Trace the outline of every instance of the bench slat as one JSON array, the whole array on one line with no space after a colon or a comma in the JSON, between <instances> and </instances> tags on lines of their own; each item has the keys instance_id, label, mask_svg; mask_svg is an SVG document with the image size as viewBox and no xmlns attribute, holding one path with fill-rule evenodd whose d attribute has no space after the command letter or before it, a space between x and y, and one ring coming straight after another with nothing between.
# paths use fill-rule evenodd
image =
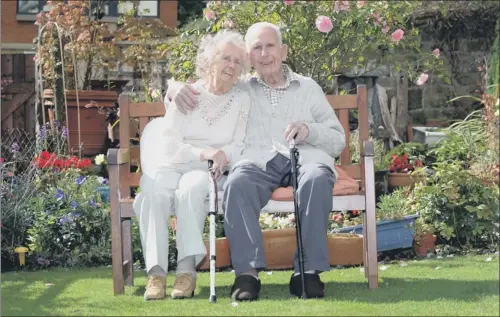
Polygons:
<instances>
[{"instance_id":1,"label":"bench slat","mask_svg":"<svg viewBox=\"0 0 500 317\"><path fill-rule=\"evenodd\" d=\"M131 118L148 117L157 117L165 115L165 110L166 112L165 105L161 102L153 102L149 103L129 103L129 115Z\"/></svg>"},{"instance_id":2,"label":"bench slat","mask_svg":"<svg viewBox=\"0 0 500 317\"><path fill-rule=\"evenodd\" d=\"M358 108L357 101L357 95L326 95L327 99L332 107L332 108L336 110L345 109L356 109Z\"/></svg>"}]
</instances>

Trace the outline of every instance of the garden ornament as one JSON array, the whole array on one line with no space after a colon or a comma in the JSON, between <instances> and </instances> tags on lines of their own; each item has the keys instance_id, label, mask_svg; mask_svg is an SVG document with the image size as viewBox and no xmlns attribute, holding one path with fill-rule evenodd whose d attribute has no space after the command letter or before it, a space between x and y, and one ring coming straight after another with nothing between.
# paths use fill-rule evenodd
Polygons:
<instances>
[{"instance_id":1,"label":"garden ornament","mask_svg":"<svg viewBox=\"0 0 500 317\"><path fill-rule=\"evenodd\" d=\"M19 258L20 266L24 266L25 264L25 253L29 251L29 249L25 247L16 247L14 251L19 254Z\"/></svg>"}]
</instances>

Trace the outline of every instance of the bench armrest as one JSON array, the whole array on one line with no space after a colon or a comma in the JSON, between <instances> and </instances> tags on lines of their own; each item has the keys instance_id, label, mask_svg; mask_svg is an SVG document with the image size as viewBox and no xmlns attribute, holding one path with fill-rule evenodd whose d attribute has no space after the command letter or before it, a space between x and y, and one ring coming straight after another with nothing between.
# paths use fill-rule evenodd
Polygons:
<instances>
[{"instance_id":1,"label":"bench armrest","mask_svg":"<svg viewBox=\"0 0 500 317\"><path fill-rule=\"evenodd\" d=\"M374 144L373 142L368 140L369 141L363 141L363 144L361 149L360 150L361 156L364 157L373 157L374 155Z\"/></svg>"},{"instance_id":2,"label":"bench armrest","mask_svg":"<svg viewBox=\"0 0 500 317\"><path fill-rule=\"evenodd\" d=\"M130 160L130 153L129 149L118 149L114 148L116 149L109 149L107 155L108 165L121 165L129 162Z\"/></svg>"}]
</instances>

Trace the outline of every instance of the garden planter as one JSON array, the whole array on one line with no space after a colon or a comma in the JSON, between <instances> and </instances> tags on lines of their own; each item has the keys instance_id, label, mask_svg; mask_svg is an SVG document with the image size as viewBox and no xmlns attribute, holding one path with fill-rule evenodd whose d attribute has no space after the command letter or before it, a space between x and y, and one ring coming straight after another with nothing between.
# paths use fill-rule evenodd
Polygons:
<instances>
[{"instance_id":1,"label":"garden planter","mask_svg":"<svg viewBox=\"0 0 500 317\"><path fill-rule=\"evenodd\" d=\"M429 253L434 253L435 249L436 235L430 234L425 234L423 235L414 237L415 243L414 247L415 251L418 256L425 256Z\"/></svg>"},{"instance_id":2,"label":"garden planter","mask_svg":"<svg viewBox=\"0 0 500 317\"><path fill-rule=\"evenodd\" d=\"M267 265L266 269L293 269L294 256L297 247L296 238L296 228L281 229L263 230L263 237L264 247ZM363 236L359 234L339 233L341 234L328 234L329 261L331 266L342 265L359 265L363 263Z\"/></svg>"},{"instance_id":3,"label":"garden planter","mask_svg":"<svg viewBox=\"0 0 500 317\"><path fill-rule=\"evenodd\" d=\"M443 129L435 127L413 127L412 136L412 141L417 142L428 144L430 146L434 146L441 140L447 137Z\"/></svg>"},{"instance_id":4,"label":"garden planter","mask_svg":"<svg viewBox=\"0 0 500 317\"><path fill-rule=\"evenodd\" d=\"M229 250L229 245L226 238L219 238L215 240L216 246L216 268L225 268L230 266L231 262ZM210 270L210 263L209 254L210 256L209 239L204 241L207 252L207 254L198 267L199 270Z\"/></svg>"},{"instance_id":5,"label":"garden planter","mask_svg":"<svg viewBox=\"0 0 500 317\"><path fill-rule=\"evenodd\" d=\"M80 141L82 144L82 155L89 156L93 156L106 152L107 126L108 122L106 121L107 113L116 106L118 95L116 91L78 91L78 95L80 114ZM76 91L66 91L68 124L69 132L69 141L72 154L77 154L79 145L78 130L78 111ZM52 127L55 117L54 100L53 102L54 95L53 90L49 89L43 91L43 96L48 113L48 117Z\"/></svg>"},{"instance_id":6,"label":"garden planter","mask_svg":"<svg viewBox=\"0 0 500 317\"><path fill-rule=\"evenodd\" d=\"M329 234L328 237L329 259L331 266L341 265L345 266L350 265L359 265L363 264L363 236L359 234L341 233L335 234Z\"/></svg>"},{"instance_id":7,"label":"garden planter","mask_svg":"<svg viewBox=\"0 0 500 317\"><path fill-rule=\"evenodd\" d=\"M264 248L267 265L266 269L289 269L293 267L294 256L297 244L296 241L296 228L286 228L284 229L271 229L262 231Z\"/></svg>"},{"instance_id":8,"label":"garden planter","mask_svg":"<svg viewBox=\"0 0 500 317\"><path fill-rule=\"evenodd\" d=\"M376 226L377 232L377 251L379 252L402 248L410 248L413 246L414 226L416 218L418 218L418 214L406 216L402 219L396 220L386 220L377 222ZM363 225L356 225L358 226L353 226L341 228L334 231L336 233L351 233L362 234Z\"/></svg>"},{"instance_id":9,"label":"garden planter","mask_svg":"<svg viewBox=\"0 0 500 317\"><path fill-rule=\"evenodd\" d=\"M420 176L412 175L408 173L389 173L388 176L388 187L391 189L398 187L401 187L412 186L416 183L423 182L425 182L426 178L425 176Z\"/></svg>"}]
</instances>

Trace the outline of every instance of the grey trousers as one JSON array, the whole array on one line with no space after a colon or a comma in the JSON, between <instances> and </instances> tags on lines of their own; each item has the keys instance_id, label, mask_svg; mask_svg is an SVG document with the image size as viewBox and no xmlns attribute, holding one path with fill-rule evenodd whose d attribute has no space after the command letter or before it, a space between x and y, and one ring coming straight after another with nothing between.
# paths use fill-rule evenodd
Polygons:
<instances>
[{"instance_id":1,"label":"grey trousers","mask_svg":"<svg viewBox=\"0 0 500 317\"><path fill-rule=\"evenodd\" d=\"M273 191L279 187L292 185L291 178L286 176L290 171L290 160L281 154L277 154L273 159L268 162L265 171L252 164L238 166L227 178L224 188L223 206L225 214L224 230L229 244L232 264L236 275L255 269L259 271L266 268L266 262L261 228L259 222L260 211L269 202ZM328 220L332 207L332 192L335 181L335 176L331 168L323 164L304 164L298 168L298 194L299 213L301 224L305 271L313 270L318 273L330 270L327 240ZM295 272L299 272L298 254L296 250L294 265ZM285 176L285 183L281 182Z\"/></svg>"}]
</instances>

